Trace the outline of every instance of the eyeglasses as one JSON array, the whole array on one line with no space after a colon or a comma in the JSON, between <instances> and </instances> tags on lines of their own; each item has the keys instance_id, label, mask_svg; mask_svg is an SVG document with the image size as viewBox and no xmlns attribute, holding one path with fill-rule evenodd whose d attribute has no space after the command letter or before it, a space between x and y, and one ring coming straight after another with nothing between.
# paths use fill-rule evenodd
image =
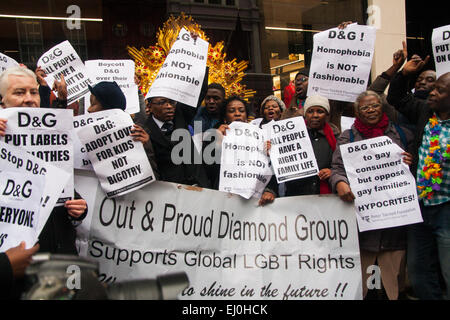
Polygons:
<instances>
[{"instance_id":1,"label":"eyeglasses","mask_svg":"<svg viewBox=\"0 0 450 320\"><path fill-rule=\"evenodd\" d=\"M367 112L370 109L377 109L381 107L381 104L374 104L370 105L362 106L358 109L363 112Z\"/></svg>"},{"instance_id":2,"label":"eyeglasses","mask_svg":"<svg viewBox=\"0 0 450 320\"><path fill-rule=\"evenodd\" d=\"M173 100L169 99L164 99L166 100L162 100L155 102L152 101L151 104L157 105L159 106L163 106L167 103L173 106L176 106L177 102Z\"/></svg>"},{"instance_id":3,"label":"eyeglasses","mask_svg":"<svg viewBox=\"0 0 450 320\"><path fill-rule=\"evenodd\" d=\"M302 78L297 78L296 81L299 82L304 82L308 81L308 77L300 77Z\"/></svg>"}]
</instances>

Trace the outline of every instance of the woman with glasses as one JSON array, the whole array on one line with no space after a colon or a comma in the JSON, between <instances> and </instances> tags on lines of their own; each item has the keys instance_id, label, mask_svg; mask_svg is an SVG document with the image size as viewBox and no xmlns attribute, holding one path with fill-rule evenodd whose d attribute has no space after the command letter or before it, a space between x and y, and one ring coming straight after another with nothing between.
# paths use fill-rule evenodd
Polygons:
<instances>
[{"instance_id":1,"label":"woman with glasses","mask_svg":"<svg viewBox=\"0 0 450 320\"><path fill-rule=\"evenodd\" d=\"M350 187L340 150L340 146L349 143L382 136L387 136L396 144L404 150L411 150L413 137L410 131L392 123L382 109L383 99L373 91L365 91L358 96L354 104L354 108L356 119L351 128L343 132L338 139L336 149L333 155L330 182L333 189L344 202L353 202L355 198ZM377 264L380 269L382 282L387 297L391 300L396 300L403 288L405 271L406 233L406 227L395 227L391 228L359 232L359 239L363 285L363 294L365 298L368 292L367 280L370 275L367 271L369 266ZM406 164L411 165L413 156L407 152L403 152L403 160Z\"/></svg>"}]
</instances>

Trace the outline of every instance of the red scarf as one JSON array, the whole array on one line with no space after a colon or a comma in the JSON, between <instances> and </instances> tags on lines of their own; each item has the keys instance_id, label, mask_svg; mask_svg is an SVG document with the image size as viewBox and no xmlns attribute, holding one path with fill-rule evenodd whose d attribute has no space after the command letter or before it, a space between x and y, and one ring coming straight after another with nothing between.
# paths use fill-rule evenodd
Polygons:
<instances>
[{"instance_id":1,"label":"red scarf","mask_svg":"<svg viewBox=\"0 0 450 320\"><path fill-rule=\"evenodd\" d=\"M323 130L325 137L329 144L333 152L336 148L336 139L334 135L333 131L330 125L326 122L324 126ZM328 179L324 180L320 180L320 194L331 194L332 192L331 188L328 182Z\"/></svg>"},{"instance_id":2,"label":"red scarf","mask_svg":"<svg viewBox=\"0 0 450 320\"><path fill-rule=\"evenodd\" d=\"M383 113L381 120L375 125L373 126L362 123L360 119L358 118L357 117L354 123L355 128L362 134L364 138L371 138L378 137L384 135L384 133L389 123L389 119L385 113Z\"/></svg>"},{"instance_id":3,"label":"red scarf","mask_svg":"<svg viewBox=\"0 0 450 320\"><path fill-rule=\"evenodd\" d=\"M333 152L334 151L335 151L337 142L335 136L331 127L326 121L323 130L325 136Z\"/></svg>"}]
</instances>

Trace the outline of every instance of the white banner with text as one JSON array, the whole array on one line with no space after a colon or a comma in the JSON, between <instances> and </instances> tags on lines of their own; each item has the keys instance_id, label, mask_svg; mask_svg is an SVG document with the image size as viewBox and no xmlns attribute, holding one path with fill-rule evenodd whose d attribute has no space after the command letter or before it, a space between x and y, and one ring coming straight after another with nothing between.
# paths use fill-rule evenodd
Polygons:
<instances>
[{"instance_id":1,"label":"white banner with text","mask_svg":"<svg viewBox=\"0 0 450 320\"><path fill-rule=\"evenodd\" d=\"M100 279L106 282L120 282L135 279L154 278L159 275L183 271L187 273L191 285L180 294L179 299L276 299L280 300L309 299L362 299L362 286L357 227L352 206L345 203L335 196L303 196L277 199L272 205L260 207L257 199L246 200L239 196L211 190L158 181L123 197L109 199L101 189L91 184L91 191L97 191L95 203L91 208L90 232L83 231L84 237L89 236L86 257L99 263ZM85 187L77 186L80 190Z\"/></svg>"}]
</instances>

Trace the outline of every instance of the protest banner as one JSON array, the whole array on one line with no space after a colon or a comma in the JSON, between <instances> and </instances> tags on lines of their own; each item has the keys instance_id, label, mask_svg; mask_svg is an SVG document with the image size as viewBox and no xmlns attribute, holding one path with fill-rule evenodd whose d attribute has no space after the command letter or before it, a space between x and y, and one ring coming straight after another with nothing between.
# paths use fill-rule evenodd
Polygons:
<instances>
[{"instance_id":1,"label":"protest banner","mask_svg":"<svg viewBox=\"0 0 450 320\"><path fill-rule=\"evenodd\" d=\"M444 26L437 28L433 29L432 36L432 43L433 53L436 69L436 78L438 78L442 75L450 71L450 25L446 25L448 26Z\"/></svg>"},{"instance_id":2,"label":"protest banner","mask_svg":"<svg viewBox=\"0 0 450 320\"><path fill-rule=\"evenodd\" d=\"M330 99L350 102L354 102L359 94L366 90L372 63L376 33L375 27L365 26L355 24L351 24L342 30L337 28L331 29L315 34L313 40L314 44L308 83L308 95L318 94L326 97Z\"/></svg>"},{"instance_id":3,"label":"protest banner","mask_svg":"<svg viewBox=\"0 0 450 320\"><path fill-rule=\"evenodd\" d=\"M93 85L92 81L88 76L87 69L70 42L66 40L47 51L38 60L37 65L43 69L47 76L46 81L51 89L53 86L54 80L60 80L61 75L63 75L67 85L67 103L70 104L89 93L88 85Z\"/></svg>"},{"instance_id":4,"label":"protest banner","mask_svg":"<svg viewBox=\"0 0 450 320\"><path fill-rule=\"evenodd\" d=\"M238 194L247 199L254 197L260 198L264 189L269 182L273 173L269 159L264 150L264 139L263 130L256 126L247 123L234 121L236 122L231 123L222 141L220 170L219 187L220 191L228 192Z\"/></svg>"},{"instance_id":5,"label":"protest banner","mask_svg":"<svg viewBox=\"0 0 450 320\"><path fill-rule=\"evenodd\" d=\"M209 43L200 38L193 39L185 28L181 29L177 39L172 46L164 62L146 96L146 98L157 97L163 97L175 100L196 108L205 75L208 49Z\"/></svg>"},{"instance_id":6,"label":"protest banner","mask_svg":"<svg viewBox=\"0 0 450 320\"><path fill-rule=\"evenodd\" d=\"M388 228L422 222L418 200L415 180L408 167L403 161L402 149L386 136L345 144L340 146L343 161L351 189L355 197L355 207L358 224L360 231Z\"/></svg>"},{"instance_id":7,"label":"protest banner","mask_svg":"<svg viewBox=\"0 0 450 320\"><path fill-rule=\"evenodd\" d=\"M97 191L89 235L89 248L85 257L99 263L99 279L108 283L156 277L162 274L185 271L191 285L180 294L179 299L276 299L280 300L313 299L362 299L361 270L357 228L352 206L333 195L325 196L301 196L277 199L271 206L259 207L256 200L247 201L241 197L211 190L158 181L120 198L107 198L99 187Z\"/></svg>"},{"instance_id":8,"label":"protest banner","mask_svg":"<svg viewBox=\"0 0 450 320\"><path fill-rule=\"evenodd\" d=\"M18 245L21 241L25 241L26 247L30 248L37 242L37 235L36 231L38 227L40 203L45 182L43 176L30 174L26 175L22 172L0 171L0 253Z\"/></svg>"},{"instance_id":9,"label":"protest banner","mask_svg":"<svg viewBox=\"0 0 450 320\"><path fill-rule=\"evenodd\" d=\"M96 174L100 182L101 186L106 192L108 197L115 197L123 195L150 183L155 181L154 174L143 146L142 142L136 141L130 136L133 125L133 121L130 115L120 110L114 114L78 129L76 133L84 146Z\"/></svg>"},{"instance_id":10,"label":"protest banner","mask_svg":"<svg viewBox=\"0 0 450 320\"><path fill-rule=\"evenodd\" d=\"M45 178L45 186L41 187L41 198L36 202L40 206L39 215L39 220L35 214L34 221L37 221L36 233L37 237L41 232L56 203L62 192L64 187L70 179L70 174L63 170L34 156L30 153L26 152L23 148L10 145L0 141L0 172L7 171L12 172L16 172L24 176L33 183L42 176ZM26 192L25 183L15 183L15 191ZM7 215L0 211L0 220L4 220ZM27 243L27 247L31 247L34 243ZM13 243L12 246L16 246L20 243ZM30 203L29 209L34 207ZM18 185L23 186L18 188ZM5 234L0 230L0 233Z\"/></svg>"},{"instance_id":11,"label":"protest banner","mask_svg":"<svg viewBox=\"0 0 450 320\"><path fill-rule=\"evenodd\" d=\"M139 112L140 110L139 104L138 87L135 83L134 79L135 71L135 64L133 60L89 60L84 62L88 72L89 78L96 84L103 81L113 82L114 80L119 86L125 95L126 101L126 107L125 112L132 114Z\"/></svg>"},{"instance_id":12,"label":"protest banner","mask_svg":"<svg viewBox=\"0 0 450 320\"><path fill-rule=\"evenodd\" d=\"M0 73L11 67L18 66L19 64L19 63L10 57L1 53L0 54Z\"/></svg>"},{"instance_id":13,"label":"protest banner","mask_svg":"<svg viewBox=\"0 0 450 320\"><path fill-rule=\"evenodd\" d=\"M304 178L317 175L319 171L313 148L309 137L305 122L303 117L296 117L283 120L277 122L273 121L263 126L267 133L266 139L271 141L270 158L278 184L279 183Z\"/></svg>"},{"instance_id":14,"label":"protest banner","mask_svg":"<svg viewBox=\"0 0 450 320\"><path fill-rule=\"evenodd\" d=\"M89 170L93 170L92 165L90 161L84 146L79 139L77 134L73 134L74 158L74 169ZM110 109L98 112L92 113L88 113L83 115L75 116L73 119L73 124L74 130L78 130L78 129L114 114L122 112L118 109Z\"/></svg>"},{"instance_id":15,"label":"protest banner","mask_svg":"<svg viewBox=\"0 0 450 320\"><path fill-rule=\"evenodd\" d=\"M57 205L63 205L65 201L72 199L74 194L73 181L73 166L74 162L73 149L73 110L69 109L29 108L8 108L0 110L0 117L7 119L7 127L4 137L0 137L0 140L12 145L21 147L35 156L60 168L70 174L70 178L58 200Z\"/></svg>"}]
</instances>

